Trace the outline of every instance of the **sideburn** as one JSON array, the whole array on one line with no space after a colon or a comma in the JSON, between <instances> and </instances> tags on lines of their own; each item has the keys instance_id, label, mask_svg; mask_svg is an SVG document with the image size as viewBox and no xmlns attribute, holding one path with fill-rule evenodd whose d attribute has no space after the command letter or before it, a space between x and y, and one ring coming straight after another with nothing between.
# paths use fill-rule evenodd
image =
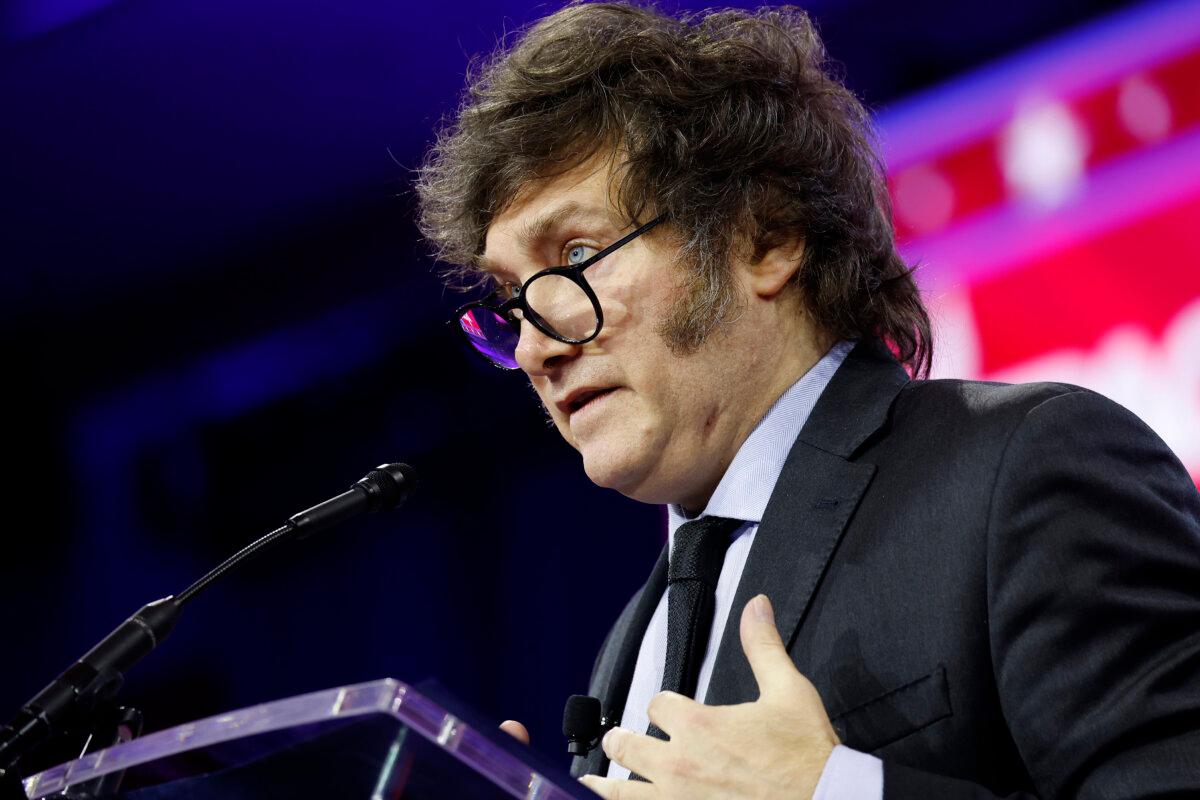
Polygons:
<instances>
[{"instance_id":1,"label":"sideburn","mask_svg":"<svg viewBox=\"0 0 1200 800\"><path fill-rule=\"evenodd\" d=\"M720 263L689 264L674 267L686 271L686 276L682 281L682 295L655 330L667 345L672 354L680 357L693 354L722 326L736 317L741 305L737 287L731 276L728 264L723 258Z\"/></svg>"}]
</instances>

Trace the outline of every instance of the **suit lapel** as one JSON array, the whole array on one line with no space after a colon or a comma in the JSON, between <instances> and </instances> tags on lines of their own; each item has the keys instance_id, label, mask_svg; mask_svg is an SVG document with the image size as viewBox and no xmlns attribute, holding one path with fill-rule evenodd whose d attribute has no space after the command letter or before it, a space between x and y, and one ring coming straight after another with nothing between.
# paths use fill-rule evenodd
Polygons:
<instances>
[{"instance_id":1,"label":"suit lapel","mask_svg":"<svg viewBox=\"0 0 1200 800\"><path fill-rule=\"evenodd\" d=\"M739 627L742 609L753 596L763 592L773 601L779 635L788 646L793 641L818 585L848 523L875 473L875 465L849 460L854 452L886 423L891 403L909 377L880 343L868 339L854 348L827 386L789 454L766 509L742 575L719 647L705 702L712 705L746 702L756 699L758 690L740 643Z\"/></svg>"},{"instance_id":2,"label":"suit lapel","mask_svg":"<svg viewBox=\"0 0 1200 800\"><path fill-rule=\"evenodd\" d=\"M790 454L758 530L734 598L714 666L705 702L713 706L751 701L757 698L756 684L741 646L739 631L742 609L753 596L764 592L772 601L781 638L789 644L796 632L819 581L849 519L874 473L874 465L854 464L818 450L800 442Z\"/></svg>"},{"instance_id":3,"label":"suit lapel","mask_svg":"<svg viewBox=\"0 0 1200 800\"><path fill-rule=\"evenodd\" d=\"M666 588L668 557L667 547L664 547L646 583L618 620L600 655L592 688L593 696L600 697L604 716L619 720L629 691L640 647L651 618ZM574 774L601 774L607 770L608 760L601 747L597 747L584 759L581 769L573 770Z\"/></svg>"}]
</instances>

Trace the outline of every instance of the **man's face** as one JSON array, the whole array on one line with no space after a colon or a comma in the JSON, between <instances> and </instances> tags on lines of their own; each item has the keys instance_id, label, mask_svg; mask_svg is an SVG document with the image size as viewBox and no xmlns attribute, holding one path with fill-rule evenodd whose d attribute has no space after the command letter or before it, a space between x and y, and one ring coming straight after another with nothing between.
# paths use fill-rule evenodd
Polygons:
<instances>
[{"instance_id":1,"label":"man's face","mask_svg":"<svg viewBox=\"0 0 1200 800\"><path fill-rule=\"evenodd\" d=\"M686 355L673 354L659 334L659 325L684 294L670 234L661 227L630 242L583 272L601 301L604 323L597 338L583 345L564 345L523 322L516 357L562 436L582 454L586 473L593 482L646 502L675 502L699 511L758 416L746 421L745 392L754 390L755 347L750 338L728 330L716 334L696 352ZM629 232L610 202L607 166L592 163L530 188L494 220L487 233L482 262L501 284L519 285L543 268L580 262Z\"/></svg>"}]
</instances>

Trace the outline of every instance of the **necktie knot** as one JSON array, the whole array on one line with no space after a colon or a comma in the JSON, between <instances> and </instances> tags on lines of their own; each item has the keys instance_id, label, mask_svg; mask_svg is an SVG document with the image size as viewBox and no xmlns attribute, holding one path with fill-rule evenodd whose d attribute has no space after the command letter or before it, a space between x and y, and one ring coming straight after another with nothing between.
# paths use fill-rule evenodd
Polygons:
<instances>
[{"instance_id":1,"label":"necktie knot","mask_svg":"<svg viewBox=\"0 0 1200 800\"><path fill-rule=\"evenodd\" d=\"M712 516L706 516L683 524L676 530L668 564L668 585L683 581L700 581L715 590L731 535L743 522L739 520Z\"/></svg>"}]
</instances>

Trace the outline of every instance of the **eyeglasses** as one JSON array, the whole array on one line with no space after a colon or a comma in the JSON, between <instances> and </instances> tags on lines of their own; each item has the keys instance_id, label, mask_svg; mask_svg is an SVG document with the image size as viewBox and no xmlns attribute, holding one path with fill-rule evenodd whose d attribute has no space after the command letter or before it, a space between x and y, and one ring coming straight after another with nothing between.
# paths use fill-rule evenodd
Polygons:
<instances>
[{"instance_id":1,"label":"eyeglasses","mask_svg":"<svg viewBox=\"0 0 1200 800\"><path fill-rule=\"evenodd\" d=\"M536 273L506 299L499 291L485 299L467 304L457 310L454 317L473 348L494 364L505 369L517 369L516 350L519 342L521 321L527 321L548 337L567 344L583 344L597 337L603 325L602 309L596 294L583 276L583 271L626 244L650 230L666 218L661 215L631 232L579 264L548 268Z\"/></svg>"}]
</instances>

